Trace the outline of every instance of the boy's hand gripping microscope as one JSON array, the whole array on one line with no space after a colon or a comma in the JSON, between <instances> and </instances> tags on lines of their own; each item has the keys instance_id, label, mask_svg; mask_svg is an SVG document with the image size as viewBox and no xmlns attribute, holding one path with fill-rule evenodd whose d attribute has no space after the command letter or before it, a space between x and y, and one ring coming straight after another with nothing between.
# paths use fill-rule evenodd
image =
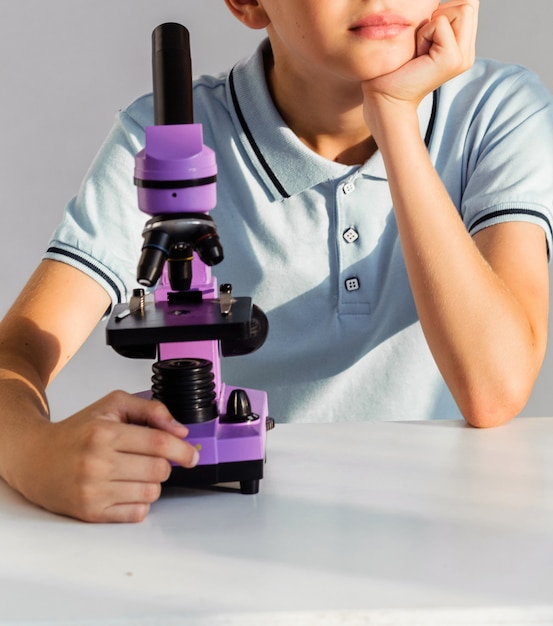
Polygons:
<instances>
[{"instance_id":1,"label":"boy's hand gripping microscope","mask_svg":"<svg viewBox=\"0 0 553 626\"><path fill-rule=\"evenodd\" d=\"M189 431L188 441L200 451L200 463L193 469L174 467L168 485L197 487L239 481L241 493L257 493L265 459L266 432L274 423L268 416L267 396L263 391L228 387L221 380L220 357L248 354L264 343L268 329L266 317L247 297L233 297L231 285L221 285L219 292L210 268L224 259L214 220L207 214L216 204L216 164L214 152L203 144L202 125L193 123L192 78L188 31L180 24L159 25L152 34L155 125L146 128L145 149L136 154L135 171L139 209L152 216L144 227L142 252L137 271L137 281L145 287L155 287L153 302L146 302L144 289L135 290L129 304L115 307L106 329L107 343L125 357L159 359L154 363L151 390L140 394L163 401L177 420L186 424Z\"/></svg>"}]
</instances>

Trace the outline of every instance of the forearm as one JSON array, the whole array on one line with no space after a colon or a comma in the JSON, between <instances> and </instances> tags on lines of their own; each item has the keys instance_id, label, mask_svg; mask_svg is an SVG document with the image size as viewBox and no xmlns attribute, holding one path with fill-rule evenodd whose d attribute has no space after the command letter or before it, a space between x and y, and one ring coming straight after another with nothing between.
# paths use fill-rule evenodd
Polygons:
<instances>
[{"instance_id":1,"label":"forearm","mask_svg":"<svg viewBox=\"0 0 553 626\"><path fill-rule=\"evenodd\" d=\"M490 425L504 422L519 412L525 404L542 361L545 342L540 328L533 326L525 310L477 247L467 231L432 164L419 131L415 109L405 114L405 110L380 112L374 118L377 141L386 165L398 228L408 274L421 324L434 358L461 410L469 422L479 425Z\"/></svg>"},{"instance_id":2,"label":"forearm","mask_svg":"<svg viewBox=\"0 0 553 626\"><path fill-rule=\"evenodd\" d=\"M37 437L49 420L49 412L45 392L40 378L30 362L22 355L4 348L0 355L0 476L15 488L20 489L17 478L20 474L21 461L25 458L26 443L32 438Z\"/></svg>"},{"instance_id":3,"label":"forearm","mask_svg":"<svg viewBox=\"0 0 553 626\"><path fill-rule=\"evenodd\" d=\"M107 306L107 296L99 286L81 272L67 265L53 261L43 261L37 269L14 304L0 323L0 475L20 491L24 491L21 483L36 464L46 445L45 431L50 432L49 412L45 389L50 382L68 361L85 339Z\"/></svg>"}]
</instances>

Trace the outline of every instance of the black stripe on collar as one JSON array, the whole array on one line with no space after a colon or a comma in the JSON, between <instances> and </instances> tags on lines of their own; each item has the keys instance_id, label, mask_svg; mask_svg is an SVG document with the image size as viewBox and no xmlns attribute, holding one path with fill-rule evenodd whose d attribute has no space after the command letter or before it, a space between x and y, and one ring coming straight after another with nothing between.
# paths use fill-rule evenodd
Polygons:
<instances>
[{"instance_id":1,"label":"black stripe on collar","mask_svg":"<svg viewBox=\"0 0 553 626\"><path fill-rule=\"evenodd\" d=\"M430 143L434 128L437 113L438 99L438 92L436 89L433 93L433 98L432 109L424 141L427 148L428 148Z\"/></svg>"},{"instance_id":2,"label":"black stripe on collar","mask_svg":"<svg viewBox=\"0 0 553 626\"><path fill-rule=\"evenodd\" d=\"M290 194L285 189L265 159L259 147L256 142L250 129L247 124L239 103L235 87L233 69L230 73L229 79L230 89L234 107L242 128L249 142L261 165L280 194L285 198L289 198Z\"/></svg>"},{"instance_id":3,"label":"black stripe on collar","mask_svg":"<svg viewBox=\"0 0 553 626\"><path fill-rule=\"evenodd\" d=\"M262 167L277 190L283 198L289 198L290 194L286 190L264 157L247 123L239 102L236 90L234 78L234 67L229 74L229 83L232 100L240 124L250 144ZM438 93L436 89L433 93L432 111L425 136L425 143L428 149L431 140L436 118L438 102Z\"/></svg>"}]
</instances>

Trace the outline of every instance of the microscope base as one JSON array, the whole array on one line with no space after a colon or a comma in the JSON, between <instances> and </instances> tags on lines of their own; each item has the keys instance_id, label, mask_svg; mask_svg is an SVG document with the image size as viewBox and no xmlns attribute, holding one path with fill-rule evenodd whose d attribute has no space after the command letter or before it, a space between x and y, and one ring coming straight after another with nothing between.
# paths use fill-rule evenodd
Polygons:
<instances>
[{"instance_id":1,"label":"microscope base","mask_svg":"<svg viewBox=\"0 0 553 626\"><path fill-rule=\"evenodd\" d=\"M211 465L200 465L190 469L174 467L168 480L164 483L164 487L184 487L199 488L211 486L221 483L240 482L240 494L256 494L259 490L259 480L263 478L264 460L254 460L252 461L243 461L222 463Z\"/></svg>"}]
</instances>

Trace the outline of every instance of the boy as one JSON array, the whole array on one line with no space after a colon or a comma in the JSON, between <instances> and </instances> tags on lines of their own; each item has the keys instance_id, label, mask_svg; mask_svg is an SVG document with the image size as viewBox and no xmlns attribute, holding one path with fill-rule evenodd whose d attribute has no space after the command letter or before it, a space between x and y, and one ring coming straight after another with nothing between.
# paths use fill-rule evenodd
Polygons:
<instances>
[{"instance_id":1,"label":"boy","mask_svg":"<svg viewBox=\"0 0 553 626\"><path fill-rule=\"evenodd\" d=\"M236 293L248 294L270 316L270 339L256 354L231 359L224 380L268 390L272 414L281 420L400 419L457 416L455 405L470 424L481 427L501 424L521 411L531 391L545 352L548 306L547 252L551 245L551 186L553 126L550 97L532 75L519 68L474 60L478 0L366 0L225 0L227 7L246 27L267 29L270 40L226 77L200 79L195 88L195 119L203 124L205 143L216 151L219 169L218 206L213 212L225 251L225 261L215 272L232 282ZM142 147L144 126L152 123L152 99L145 96L123 111L52 241L43 261L0 327L3 414L0 418L0 473L11 485L40 506L89 521L137 521L144 518L169 474L171 461L192 468L198 455L185 441L186 428L173 421L164 406L117 391L63 422L49 423L44 388L76 351L113 302L126 300L133 284L145 216L137 210L132 178L133 156Z\"/></svg>"}]
</instances>

